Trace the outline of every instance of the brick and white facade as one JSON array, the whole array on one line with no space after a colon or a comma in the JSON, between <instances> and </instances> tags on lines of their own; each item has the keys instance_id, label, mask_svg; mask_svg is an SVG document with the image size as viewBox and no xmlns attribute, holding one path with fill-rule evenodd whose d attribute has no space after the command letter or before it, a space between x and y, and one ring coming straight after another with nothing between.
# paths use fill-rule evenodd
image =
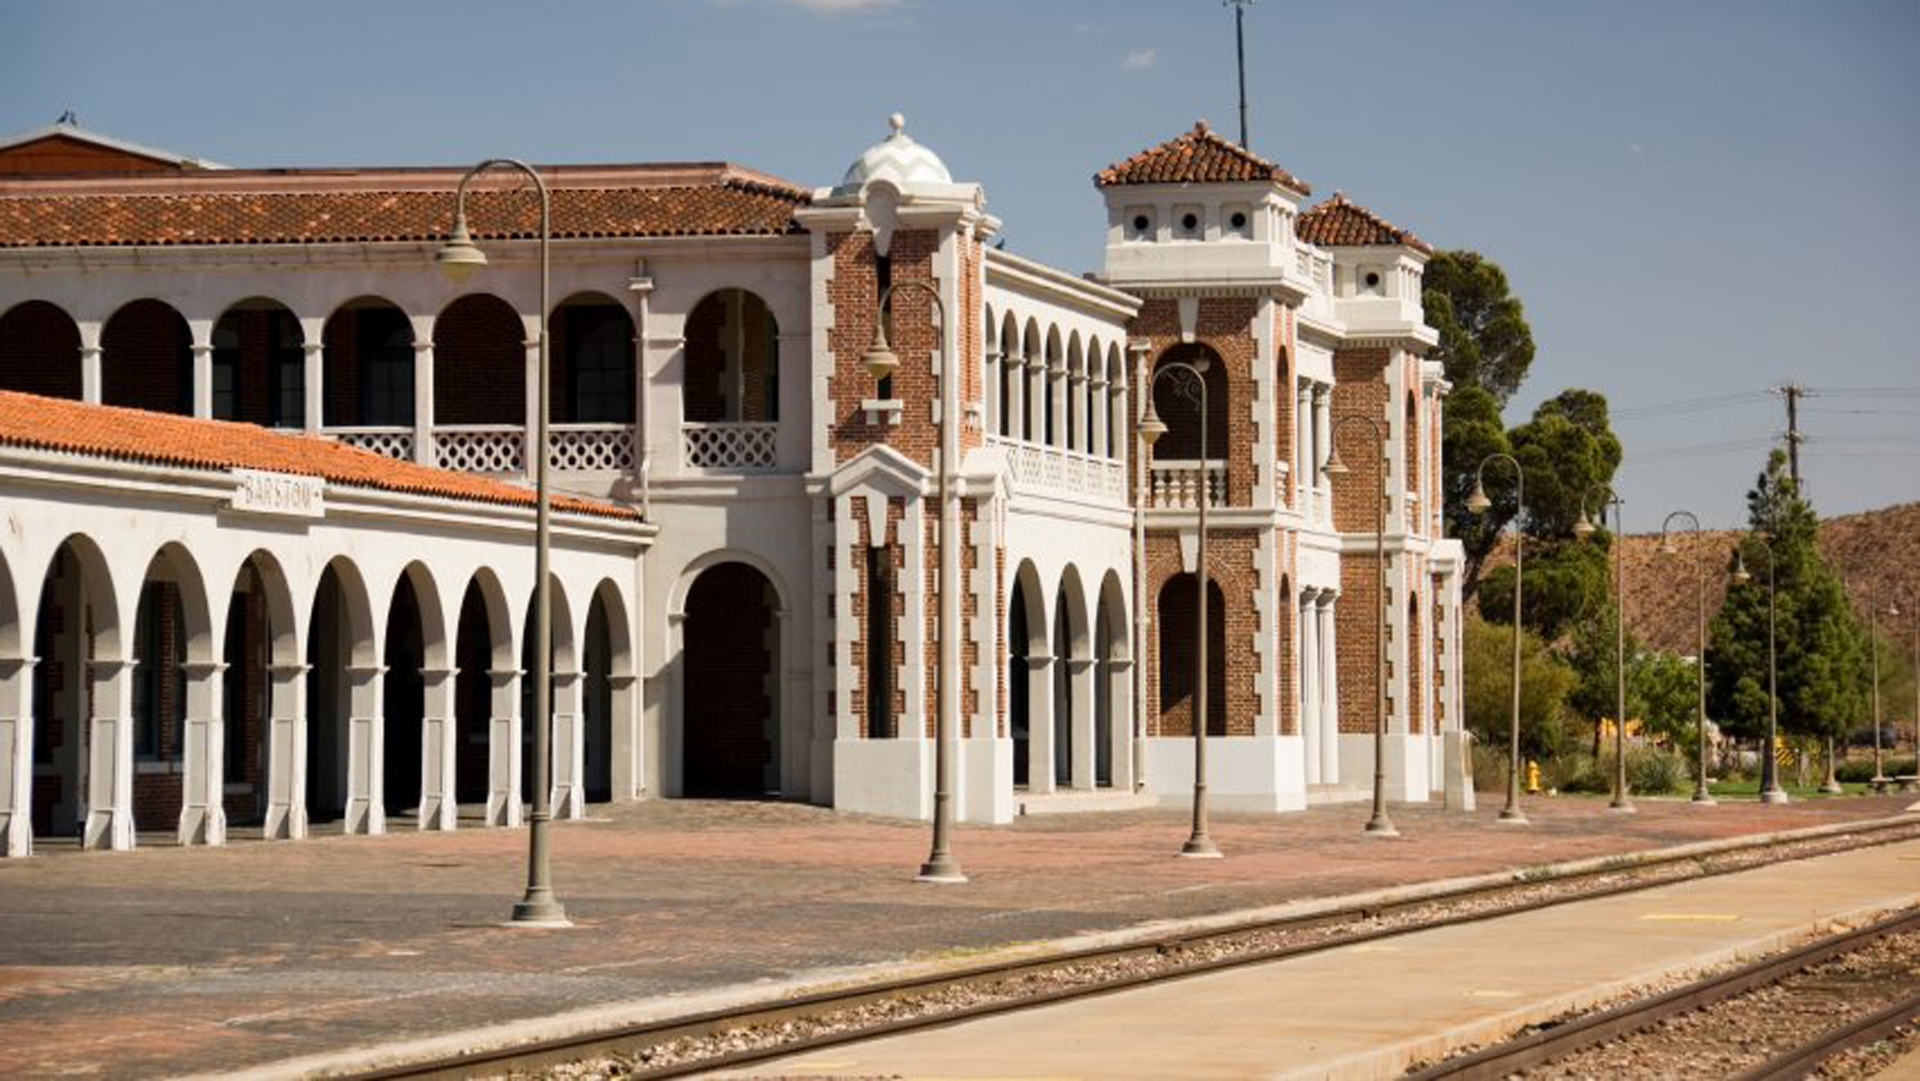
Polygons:
<instances>
[{"instance_id":1,"label":"brick and white facade","mask_svg":"<svg viewBox=\"0 0 1920 1081\"><path fill-rule=\"evenodd\" d=\"M1440 381L1418 299L1426 246L1341 197L1305 208L1306 184L1200 128L1100 173L1109 212L1106 266L1085 278L999 251L981 187L960 182L897 126L834 186L811 190L723 164L542 168L555 196L551 341L557 485L634 513L624 541L582 542L596 559L624 550L625 576L572 585L571 643L599 642L589 683L620 684L614 719L558 739L584 762L618 758L608 798L769 792L846 809L914 818L930 814L943 588L958 600L959 816L1006 822L1023 804L1182 799L1191 785L1193 534L1199 498L1209 498L1216 652L1211 790L1223 805L1279 811L1359 795L1371 769L1374 650L1387 651L1390 795L1425 800L1440 787L1439 733L1458 729L1458 545L1439 536ZM113 142L58 130L0 146L0 389L282 428L428 466L526 483L540 324L531 197L482 184L468 208L488 269L457 286L434 271L433 253L451 225L454 170L241 171L149 155L111 171ZM179 580L151 551L95 561L65 538L113 533L111 525L60 523L73 498L0 467L13 532L0 534L0 730L17 820L44 789L91 784L87 763L32 755L36 715L114 723L100 706L36 690L47 604L67 566L108 574L131 628L138 582ZM397 551L433 570L442 550L397 518L376 527L366 626L419 626L393 664L420 666L428 698L487 671L500 730L447 753L509 762L518 746L517 668L525 572L504 569L528 538L500 523L492 555L438 571L431 605L416 587L399 614ZM1149 458L1135 435L1144 387L1163 360L1209 360L1210 447L1168 398L1155 399L1172 430ZM309 528L274 542L293 586L283 665L301 663L328 608L315 602L326 547ZM235 566L261 545L248 523L209 507L180 526ZM190 682L262 652L245 631L209 638L171 664ZM1389 640L1376 642L1372 501L1386 484ZM957 582L942 584L937 479L951 462ZM887 337L902 366L881 388L862 366L891 283ZM1323 474L1335 424L1350 414L1377 419L1387 436L1382 460L1358 424L1339 427L1345 477ZM6 175L10 150L85 165L81 173ZM412 684L342 713L423 712ZM488 821L512 821L519 803L480 780ZM166 546L141 509L118 544ZM384 638L333 629L327 645L366 655ZM473 581L500 585L484 612L462 612ZM182 812L191 801L150 783L151 801ZM364 782L362 821L409 810L380 807ZM592 628L581 595L606 598Z\"/></svg>"}]
</instances>

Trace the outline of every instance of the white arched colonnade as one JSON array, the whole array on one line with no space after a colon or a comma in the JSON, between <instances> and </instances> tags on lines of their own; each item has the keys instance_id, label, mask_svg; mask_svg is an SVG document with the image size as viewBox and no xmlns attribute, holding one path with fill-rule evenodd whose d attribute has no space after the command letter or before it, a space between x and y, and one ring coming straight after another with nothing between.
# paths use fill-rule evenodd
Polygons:
<instances>
[{"instance_id":1,"label":"white arched colonnade","mask_svg":"<svg viewBox=\"0 0 1920 1081\"><path fill-rule=\"evenodd\" d=\"M470 593L486 608L485 805L489 824L514 824L520 816L524 627L533 590L530 506L329 483L281 474L138 463L16 447L0 451L0 854L30 852L38 789L43 824L61 812L86 847L131 848L138 823L155 827L154 776L178 783L177 833L181 843L221 843L226 837L226 768L238 758L224 721L235 696L225 672L252 659L262 662L259 821L267 838L299 838L324 795L307 790L315 777L335 784L343 830L379 834L395 812L411 811L419 829L455 827L461 758L481 753L456 738L457 628ZM632 797L640 774L634 687L638 565L651 528L609 506L606 513L556 512L553 555L556 814L581 814L595 724L613 798ZM389 739L384 695L418 695L418 775L399 777L413 806L388 805L388 757L410 764L416 744ZM136 753L138 708L162 687L179 702L169 764ZM251 601L265 619L255 656L238 649L228 618ZM403 595L408 609L404 679L395 684L387 659ZM158 653L142 605L172 605ZM35 716L61 718L61 747L35 728ZM74 791L48 795L49 776L64 772ZM333 768L306 759L315 746L340 758ZM178 672L163 685L152 674L170 666ZM581 674L589 651L596 671Z\"/></svg>"}]
</instances>

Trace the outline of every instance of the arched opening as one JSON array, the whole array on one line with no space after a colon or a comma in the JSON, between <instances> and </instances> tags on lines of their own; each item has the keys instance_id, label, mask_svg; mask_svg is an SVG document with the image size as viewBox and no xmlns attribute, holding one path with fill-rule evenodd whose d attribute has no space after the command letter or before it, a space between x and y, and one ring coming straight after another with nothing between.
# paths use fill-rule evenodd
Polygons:
<instances>
[{"instance_id":1,"label":"arched opening","mask_svg":"<svg viewBox=\"0 0 1920 1081\"><path fill-rule=\"evenodd\" d=\"M363 608L364 596L357 598L350 592L361 587L356 574L350 581L337 562L323 569L313 601L307 652L306 799L307 821L313 825L345 819L349 800L350 752L349 730L355 701L351 670L371 637Z\"/></svg>"},{"instance_id":2,"label":"arched opening","mask_svg":"<svg viewBox=\"0 0 1920 1081\"><path fill-rule=\"evenodd\" d=\"M1025 366L1022 371L1025 409L1016 424L1016 436L1030 442L1039 443L1044 441L1046 428L1047 386L1049 381L1040 329L1036 319L1029 316L1022 341Z\"/></svg>"},{"instance_id":3,"label":"arched opening","mask_svg":"<svg viewBox=\"0 0 1920 1081\"><path fill-rule=\"evenodd\" d=\"M403 574L398 580L389 605L383 645L383 799L386 819L409 815L417 819L422 795L425 686L423 675L426 648L421 603L411 575Z\"/></svg>"},{"instance_id":4,"label":"arched opening","mask_svg":"<svg viewBox=\"0 0 1920 1081\"><path fill-rule=\"evenodd\" d=\"M1197 576L1185 572L1172 576L1162 587L1156 604L1159 654L1158 676L1161 720L1160 735L1192 735L1197 657ZM1224 595L1217 581L1209 580L1207 594L1207 734L1226 735L1226 623Z\"/></svg>"},{"instance_id":5,"label":"arched opening","mask_svg":"<svg viewBox=\"0 0 1920 1081\"><path fill-rule=\"evenodd\" d=\"M1425 715L1425 679L1427 663L1424 651L1424 636L1418 593L1412 593L1409 597L1407 611L1408 642L1407 647L1408 697L1407 720L1409 733L1416 734L1424 731Z\"/></svg>"},{"instance_id":6,"label":"arched opening","mask_svg":"<svg viewBox=\"0 0 1920 1081\"><path fill-rule=\"evenodd\" d=\"M1052 641L1053 705L1051 746L1054 784L1059 787L1092 787L1094 760L1093 678L1091 648L1084 606L1084 594L1076 568L1067 567L1055 595Z\"/></svg>"},{"instance_id":7,"label":"arched opening","mask_svg":"<svg viewBox=\"0 0 1920 1081\"><path fill-rule=\"evenodd\" d=\"M1024 437L1024 389L1022 382L1025 377L1024 359L1022 355L1018 323L1012 312L1005 315L999 337L1000 357L998 391L1001 403L998 419L998 434L1004 437L1020 438Z\"/></svg>"},{"instance_id":8,"label":"arched opening","mask_svg":"<svg viewBox=\"0 0 1920 1081\"><path fill-rule=\"evenodd\" d=\"M1023 564L1014 575L1008 603L1007 657L1007 705L1009 736L1012 742L1014 784L1027 787L1033 783L1033 751L1035 740L1035 713L1034 676L1036 664L1045 665L1048 645L1045 616L1036 572L1031 564ZM1053 688L1043 681L1040 686L1046 693L1045 705L1050 704Z\"/></svg>"},{"instance_id":9,"label":"arched opening","mask_svg":"<svg viewBox=\"0 0 1920 1081\"><path fill-rule=\"evenodd\" d=\"M190 416L194 412L192 334L186 321L174 308L159 300L141 299L124 305L107 321L102 333L102 399L105 404Z\"/></svg>"},{"instance_id":10,"label":"arched opening","mask_svg":"<svg viewBox=\"0 0 1920 1081\"><path fill-rule=\"evenodd\" d=\"M273 672L276 636L291 638L291 621L284 597L274 595L285 588L269 558L256 553L240 568L229 601L221 655L226 665L222 675L223 712L225 733L223 806L229 826L263 825L267 814L270 760L268 726L273 713ZM293 663L293 656L281 656L279 663Z\"/></svg>"},{"instance_id":11,"label":"arched opening","mask_svg":"<svg viewBox=\"0 0 1920 1081\"><path fill-rule=\"evenodd\" d=\"M1116 750L1131 734L1126 728L1127 712L1124 707L1127 700L1128 658L1128 625L1122 588L1116 574L1110 570L1103 581L1095 616L1094 653L1101 670L1094 682L1095 787L1114 786Z\"/></svg>"},{"instance_id":12,"label":"arched opening","mask_svg":"<svg viewBox=\"0 0 1920 1081\"><path fill-rule=\"evenodd\" d=\"M31 300L15 305L0 316L0 357L6 361L0 368L0 389L80 401L84 392L79 328L63 309L47 301Z\"/></svg>"},{"instance_id":13,"label":"arched opening","mask_svg":"<svg viewBox=\"0 0 1920 1081\"><path fill-rule=\"evenodd\" d=\"M399 308L380 298L366 297L348 302L328 317L323 334L325 388L324 423L331 427L405 427L414 424L414 340L411 322Z\"/></svg>"},{"instance_id":14,"label":"arched opening","mask_svg":"<svg viewBox=\"0 0 1920 1081\"><path fill-rule=\"evenodd\" d=\"M305 370L304 335L298 319L282 303L264 298L251 298L231 306L213 327L211 403L213 418L246 422L268 427L299 428L305 424Z\"/></svg>"},{"instance_id":15,"label":"arched opening","mask_svg":"<svg viewBox=\"0 0 1920 1081\"><path fill-rule=\"evenodd\" d=\"M1228 457L1230 402L1225 365L1210 347L1197 343L1182 343L1169 348L1155 364L1156 377L1169 363L1184 362L1199 370L1205 382L1206 426L1206 447L1203 455L1201 444L1201 403L1186 392L1193 387L1190 379L1178 374L1155 378L1152 389L1154 409L1168 429L1152 447L1156 462L1196 463L1203 458L1223 465Z\"/></svg>"},{"instance_id":16,"label":"arched opening","mask_svg":"<svg viewBox=\"0 0 1920 1081\"><path fill-rule=\"evenodd\" d=\"M757 796L777 791L779 782L777 594L763 573L742 562L723 562L703 570L693 583L686 598L683 643L682 790L689 795Z\"/></svg>"},{"instance_id":17,"label":"arched opening","mask_svg":"<svg viewBox=\"0 0 1920 1081\"><path fill-rule=\"evenodd\" d=\"M1060 447L1065 445L1064 433L1061 429L1065 417L1056 415L1063 405L1065 370L1064 354L1058 326L1050 326L1047 333L1041 378L1044 392L1039 439L1047 446Z\"/></svg>"},{"instance_id":18,"label":"arched opening","mask_svg":"<svg viewBox=\"0 0 1920 1081\"><path fill-rule=\"evenodd\" d=\"M1080 451L1086 449L1083 443L1083 429L1085 406L1084 396L1087 384L1081 340L1077 330L1070 335L1065 362L1064 430L1059 444L1069 450Z\"/></svg>"},{"instance_id":19,"label":"arched opening","mask_svg":"<svg viewBox=\"0 0 1920 1081\"><path fill-rule=\"evenodd\" d=\"M493 766L490 743L496 711L496 671L509 668L506 658L513 656L508 645L504 598L490 575L478 574L466 585L455 634L455 797L458 804L484 809L489 802Z\"/></svg>"},{"instance_id":20,"label":"arched opening","mask_svg":"<svg viewBox=\"0 0 1920 1081\"><path fill-rule=\"evenodd\" d=\"M613 601L608 598L608 586L596 591L589 608L582 648L582 701L584 745L584 790L587 803L604 802L613 799L613 676L615 672L613 623L609 610Z\"/></svg>"},{"instance_id":21,"label":"arched opening","mask_svg":"<svg viewBox=\"0 0 1920 1081\"><path fill-rule=\"evenodd\" d=\"M1415 396L1409 393L1406 398L1405 420L1402 436L1404 444L1404 481L1406 492L1417 494L1420 490L1419 464L1420 460L1420 440Z\"/></svg>"},{"instance_id":22,"label":"arched opening","mask_svg":"<svg viewBox=\"0 0 1920 1081\"><path fill-rule=\"evenodd\" d=\"M92 612L101 601L88 595L103 584L91 582L70 541L55 553L43 582L35 621L33 653L39 658L33 673L32 833L39 838L79 838L84 820L87 749L91 737L92 699L87 686L88 662L95 654L95 629Z\"/></svg>"},{"instance_id":23,"label":"arched opening","mask_svg":"<svg viewBox=\"0 0 1920 1081\"><path fill-rule=\"evenodd\" d=\"M435 425L506 425L521 428L526 420L526 332L520 315L508 303L489 293L462 295L440 312L433 325L434 364L433 383Z\"/></svg>"},{"instance_id":24,"label":"arched opening","mask_svg":"<svg viewBox=\"0 0 1920 1081\"><path fill-rule=\"evenodd\" d=\"M695 423L726 422L773 422L778 420L779 377L778 326L769 308L761 298L748 290L728 288L706 295L686 318L685 377L683 388L683 420Z\"/></svg>"},{"instance_id":25,"label":"arched opening","mask_svg":"<svg viewBox=\"0 0 1920 1081\"><path fill-rule=\"evenodd\" d=\"M635 420L635 329L626 307L597 292L571 296L556 308L550 321L553 389L553 418L556 423L631 425Z\"/></svg>"}]
</instances>

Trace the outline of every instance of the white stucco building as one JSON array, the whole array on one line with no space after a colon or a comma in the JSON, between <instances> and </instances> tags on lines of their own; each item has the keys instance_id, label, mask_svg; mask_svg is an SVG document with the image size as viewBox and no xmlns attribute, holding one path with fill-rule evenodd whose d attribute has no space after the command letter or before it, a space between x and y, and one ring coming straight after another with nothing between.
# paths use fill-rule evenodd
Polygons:
<instances>
[{"instance_id":1,"label":"white stucco building","mask_svg":"<svg viewBox=\"0 0 1920 1081\"><path fill-rule=\"evenodd\" d=\"M1108 212L1105 268L1083 277L997 250L986 198L896 122L834 185L810 188L721 163L540 167L553 193L553 471L573 500L555 519L555 788L564 814L594 799L765 794L909 818L931 813L940 590L958 595L958 805L963 820L1005 822L1023 808L1136 804L1191 791L1196 509L1210 499L1210 787L1219 805L1274 811L1363 796L1371 771L1375 648L1387 657L1390 795L1420 801L1438 792L1442 732L1458 729L1458 545L1440 536L1440 380L1418 298L1426 245L1341 196L1309 206L1307 184L1201 127L1100 171ZM467 209L489 269L456 286L435 271L458 169L225 170L61 126L0 143L0 564L0 847L20 854L36 833L125 847L144 829L215 843L230 824L284 838L331 819L354 831L514 823L521 812L537 336L536 212L528 194L481 183ZM1171 361L1205 362L1209 420L1158 380L1154 405L1171 429L1148 458L1135 438L1144 385ZM941 585L936 479L953 462L956 582ZM1374 497L1385 491L1388 639L1375 639ZM861 363L882 318L902 367L879 386ZM1347 477L1323 474L1337 425Z\"/></svg>"}]
</instances>

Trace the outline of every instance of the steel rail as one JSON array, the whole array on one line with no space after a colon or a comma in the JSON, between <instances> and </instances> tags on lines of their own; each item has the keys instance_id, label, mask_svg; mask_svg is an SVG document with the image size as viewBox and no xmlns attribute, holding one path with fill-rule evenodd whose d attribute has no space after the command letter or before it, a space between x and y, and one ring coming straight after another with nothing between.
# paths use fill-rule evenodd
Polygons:
<instances>
[{"instance_id":1,"label":"steel rail","mask_svg":"<svg viewBox=\"0 0 1920 1081\"><path fill-rule=\"evenodd\" d=\"M1733 1081L1793 1081L1806 1076L1828 1058L1837 1053L1884 1039L1909 1023L1920 1020L1920 995L1914 995L1822 1034L1812 1041L1737 1076Z\"/></svg>"},{"instance_id":2,"label":"steel rail","mask_svg":"<svg viewBox=\"0 0 1920 1081\"><path fill-rule=\"evenodd\" d=\"M1058 969L1144 957L1174 955L1224 940L1365 922L1386 915L1615 875L1633 875L1674 865L1748 854L1784 843L1856 840L1848 849L1907 841L1920 822L1905 816L1805 838L1765 839L1713 851L1649 857L1627 865L1606 864L1534 878L1521 869L1505 880L1390 901L1355 904L1306 915L1259 920L1111 946L1101 946L797 996L768 1003L727 1008L497 1048L477 1050L345 1075L358 1081L489 1076L562 1064L600 1055L634 1052L682 1040L818 1017L872 1003L955 988L999 985ZM1387 938L1744 871L1762 863L1722 868L1700 868L1684 876L1635 881L1414 922L1199 961L1174 969L1137 974L875 1024L633 1072L635 1078L677 1077L723 1070L828 1047L999 1014ZM1792 862L1830 852L1791 855L1764 863Z\"/></svg>"},{"instance_id":3,"label":"steel rail","mask_svg":"<svg viewBox=\"0 0 1920 1081\"><path fill-rule=\"evenodd\" d=\"M1650 998L1634 1001L1589 1015L1408 1074L1408 1081L1493 1081L1645 1029L1667 1019L1730 999L1779 981L1805 969L1859 949L1884 936L1920 929L1920 908L1855 929L1700 980ZM1819 1039L1805 1047L1815 1049L1813 1063L1840 1048L1837 1044L1818 1052ZM1754 1074L1758 1077L1799 1076L1790 1074ZM1913 1016L1910 1008L1902 1017Z\"/></svg>"}]
</instances>

